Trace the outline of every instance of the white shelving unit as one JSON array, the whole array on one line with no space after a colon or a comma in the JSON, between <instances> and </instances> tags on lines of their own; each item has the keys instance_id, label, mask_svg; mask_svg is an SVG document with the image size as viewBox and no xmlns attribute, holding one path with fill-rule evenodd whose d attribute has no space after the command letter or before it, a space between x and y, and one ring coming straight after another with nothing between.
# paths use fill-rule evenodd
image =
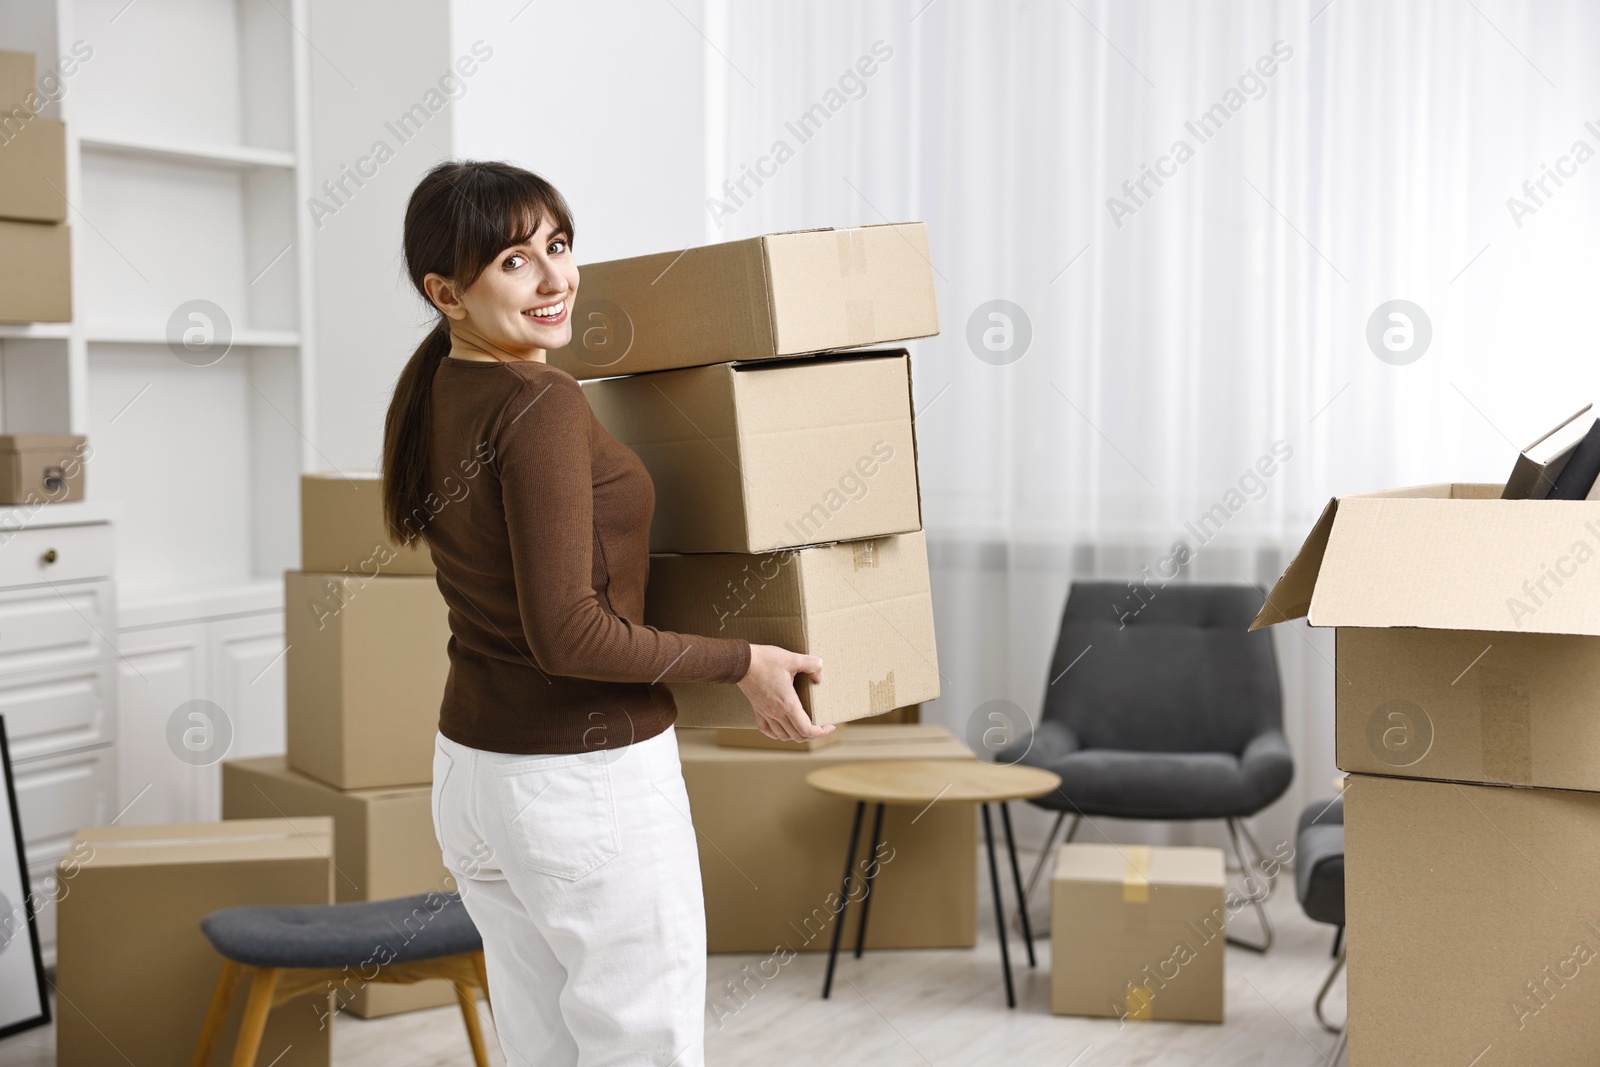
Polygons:
<instances>
[{"instance_id":1,"label":"white shelving unit","mask_svg":"<svg viewBox=\"0 0 1600 1067\"><path fill-rule=\"evenodd\" d=\"M217 818L216 766L197 774L165 751L161 731L177 702L213 699L236 719L233 757L282 750L282 570L298 565L298 476L319 464L313 447L312 227L304 205L311 195L307 0L43 0L0 5L0 48L35 52L41 74L60 57L90 49L43 115L66 122L68 224L72 227L73 321L0 327L0 432L70 432L88 435L87 502L11 512L10 521L43 528L114 515L117 680L114 736L101 740L118 772L111 804L62 794L63 812L33 813L50 824L91 811L126 823ZM225 356L202 367L181 359L168 347L169 320L192 300L220 307L232 340Z\"/></svg>"}]
</instances>

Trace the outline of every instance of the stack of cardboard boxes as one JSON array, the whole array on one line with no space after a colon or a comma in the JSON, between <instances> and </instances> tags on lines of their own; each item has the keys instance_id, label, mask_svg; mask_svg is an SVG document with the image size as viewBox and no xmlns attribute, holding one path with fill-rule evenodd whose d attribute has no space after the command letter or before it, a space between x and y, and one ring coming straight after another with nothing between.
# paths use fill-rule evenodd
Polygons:
<instances>
[{"instance_id":1,"label":"stack of cardboard boxes","mask_svg":"<svg viewBox=\"0 0 1600 1067\"><path fill-rule=\"evenodd\" d=\"M383 899L455 888L444 867L431 818L432 755L440 702L448 669L448 621L428 552L397 548L388 540L382 521L380 478L371 472L311 475L302 477L302 570L285 573L287 700L287 755L223 762L223 818L331 816L332 820L335 899L341 902ZM436 980L409 985L353 983L335 993L339 1006L366 1018L456 1002L450 983Z\"/></svg>"},{"instance_id":2,"label":"stack of cardboard boxes","mask_svg":"<svg viewBox=\"0 0 1600 1067\"><path fill-rule=\"evenodd\" d=\"M62 122L39 115L46 102L37 89L35 54L0 50L0 323L65 322L71 319L70 234L67 224L65 127Z\"/></svg>"},{"instance_id":3,"label":"stack of cardboard boxes","mask_svg":"<svg viewBox=\"0 0 1600 1067\"><path fill-rule=\"evenodd\" d=\"M934 698L938 683L926 550L921 528L909 355L903 348L860 350L865 346L936 334L938 322L926 229L920 222L794 232L585 266L573 313L573 342L547 358L580 380L602 425L639 455L656 485L646 623L668 630L777 645L823 658L824 680L797 679L801 704L817 724L842 723ZM700 683L671 684L683 726L755 727L754 715L738 687Z\"/></svg>"},{"instance_id":4,"label":"stack of cardboard boxes","mask_svg":"<svg viewBox=\"0 0 1600 1067\"><path fill-rule=\"evenodd\" d=\"M1336 748L1344 778L1350 1063L1355 1067L1592 1062L1600 1027L1600 705L1600 501L1502 500L1499 484L1441 484L1333 499L1271 593L1254 626L1303 617L1313 626L1335 626Z\"/></svg>"}]
</instances>

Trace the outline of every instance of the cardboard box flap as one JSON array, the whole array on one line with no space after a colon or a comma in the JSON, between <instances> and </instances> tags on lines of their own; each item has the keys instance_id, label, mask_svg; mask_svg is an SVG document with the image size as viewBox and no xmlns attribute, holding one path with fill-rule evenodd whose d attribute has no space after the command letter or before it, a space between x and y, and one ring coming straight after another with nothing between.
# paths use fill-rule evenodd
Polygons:
<instances>
[{"instance_id":1,"label":"cardboard box flap","mask_svg":"<svg viewBox=\"0 0 1600 1067\"><path fill-rule=\"evenodd\" d=\"M1288 567L1269 592L1262 607L1249 627L1251 631L1270 625L1306 616L1309 612L1312 595L1323 560L1339 499L1333 498L1328 503Z\"/></svg>"},{"instance_id":2,"label":"cardboard box flap","mask_svg":"<svg viewBox=\"0 0 1600 1067\"><path fill-rule=\"evenodd\" d=\"M1222 887L1225 879L1222 853L1216 849L1189 846L1159 847L1089 843L1073 843L1059 848L1053 879L1127 886L1148 885L1192 885Z\"/></svg>"},{"instance_id":3,"label":"cardboard box flap","mask_svg":"<svg viewBox=\"0 0 1600 1067\"><path fill-rule=\"evenodd\" d=\"M782 355L930 336L938 333L933 274L926 227L921 221L768 235L761 238L767 275L774 354Z\"/></svg>"}]
</instances>

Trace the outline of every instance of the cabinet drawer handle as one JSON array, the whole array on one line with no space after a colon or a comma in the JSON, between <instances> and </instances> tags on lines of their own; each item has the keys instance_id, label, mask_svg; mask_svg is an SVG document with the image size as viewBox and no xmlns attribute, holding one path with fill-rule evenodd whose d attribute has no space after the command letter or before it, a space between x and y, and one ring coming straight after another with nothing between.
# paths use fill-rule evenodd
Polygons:
<instances>
[{"instance_id":1,"label":"cabinet drawer handle","mask_svg":"<svg viewBox=\"0 0 1600 1067\"><path fill-rule=\"evenodd\" d=\"M58 559L58 553L56 549L52 548L45 551L41 557L41 561L45 564L54 564Z\"/></svg>"}]
</instances>

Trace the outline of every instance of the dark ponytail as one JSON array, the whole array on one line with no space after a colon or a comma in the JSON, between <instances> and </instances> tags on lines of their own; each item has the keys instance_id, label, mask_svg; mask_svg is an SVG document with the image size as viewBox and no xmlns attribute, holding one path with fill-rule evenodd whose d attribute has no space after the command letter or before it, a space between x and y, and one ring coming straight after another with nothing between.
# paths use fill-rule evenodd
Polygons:
<instances>
[{"instance_id":1,"label":"dark ponytail","mask_svg":"<svg viewBox=\"0 0 1600 1067\"><path fill-rule=\"evenodd\" d=\"M465 290L505 249L530 239L547 216L571 241L576 237L570 211L561 193L538 175L503 162L446 161L429 171L414 190L405 213L403 243L407 272L414 286L432 308L423 279L436 273ZM386 417L383 450L383 507L389 535L398 544L411 546L422 536L432 512L428 505L430 490L431 391L435 372L452 347L448 318L438 312L437 321L400 372Z\"/></svg>"}]
</instances>

